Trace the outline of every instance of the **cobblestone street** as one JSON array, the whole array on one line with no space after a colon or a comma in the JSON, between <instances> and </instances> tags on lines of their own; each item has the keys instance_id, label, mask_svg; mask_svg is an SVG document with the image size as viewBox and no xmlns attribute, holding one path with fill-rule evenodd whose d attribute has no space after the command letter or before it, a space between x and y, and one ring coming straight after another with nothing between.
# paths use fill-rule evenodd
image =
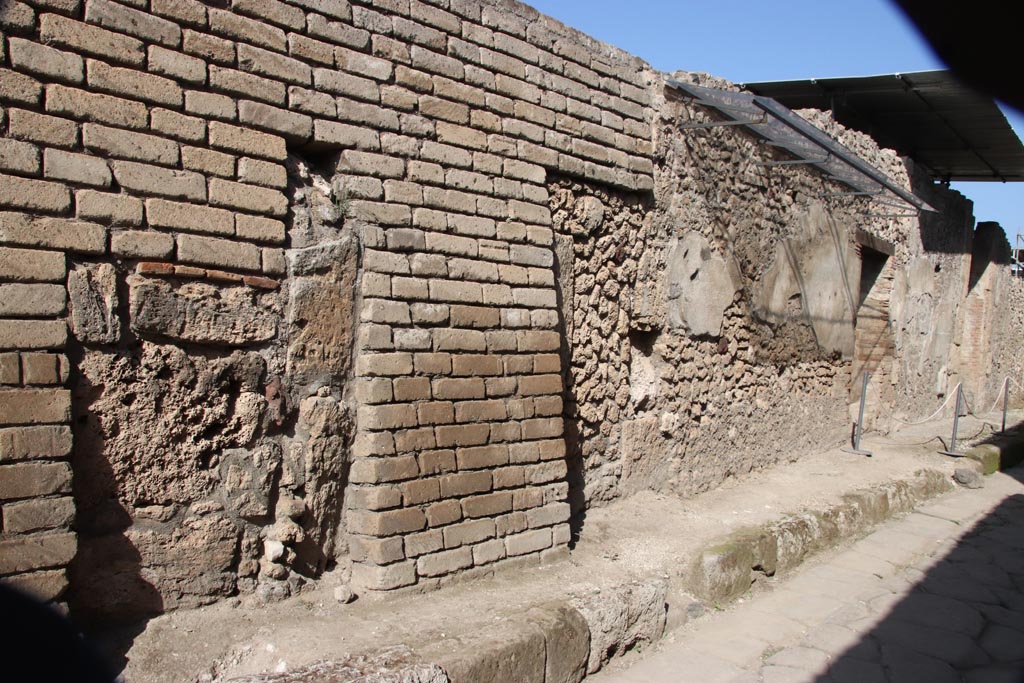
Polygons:
<instances>
[{"instance_id":1,"label":"cobblestone street","mask_svg":"<svg viewBox=\"0 0 1024 683\"><path fill-rule=\"evenodd\" d=\"M986 478L984 489L959 489L883 526L850 547L821 556L791 576L721 612L694 621L665 639L659 647L591 678L596 683L666 682L795 683L802 682L869 683L1016 682L1024 679L1024 499L1020 468Z\"/></svg>"}]
</instances>

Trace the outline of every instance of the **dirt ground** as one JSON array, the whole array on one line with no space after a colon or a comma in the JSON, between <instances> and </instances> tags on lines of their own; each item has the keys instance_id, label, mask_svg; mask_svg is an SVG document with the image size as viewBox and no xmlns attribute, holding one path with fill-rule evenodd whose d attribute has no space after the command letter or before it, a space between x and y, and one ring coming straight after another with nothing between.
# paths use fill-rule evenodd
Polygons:
<instances>
[{"instance_id":1,"label":"dirt ground","mask_svg":"<svg viewBox=\"0 0 1024 683\"><path fill-rule=\"evenodd\" d=\"M793 456L796 461L732 479L716 490L686 500L645 493L587 512L578 541L567 560L455 583L432 593L365 594L350 604L341 604L333 597L337 578L328 575L312 590L280 603L262 604L250 595L200 609L179 611L153 619L131 632L111 635L106 644L127 654L123 676L128 683L215 682L261 672L289 670L312 663L403 643L415 652L493 628L534 606L571 596L586 595L630 581L661 577L669 579L669 610L692 611L693 598L671 592L672 578L681 576L700 549L740 527L765 523L804 509L818 509L839 501L844 493L906 478L925 468L951 474L960 461L938 453L943 448L934 435L948 439L949 422L938 421L886 436L867 435L862 446L875 452L872 458L834 450ZM961 434L979 440L992 431L974 418L961 419ZM1023 412L1014 415L1015 421L1024 418Z\"/></svg>"}]
</instances>

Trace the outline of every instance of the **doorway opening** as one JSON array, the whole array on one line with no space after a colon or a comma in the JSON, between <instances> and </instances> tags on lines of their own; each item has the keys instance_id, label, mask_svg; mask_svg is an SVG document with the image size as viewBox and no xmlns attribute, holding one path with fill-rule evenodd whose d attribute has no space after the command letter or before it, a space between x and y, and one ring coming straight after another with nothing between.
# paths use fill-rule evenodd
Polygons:
<instances>
[{"instance_id":1,"label":"doorway opening","mask_svg":"<svg viewBox=\"0 0 1024 683\"><path fill-rule=\"evenodd\" d=\"M859 403L863 386L863 374L866 370L870 375L865 404L865 427L876 425L880 415L884 414L882 407L890 404L893 396L892 382L894 343L890 322L890 308L894 272L891 262L890 254L862 243L857 245L861 263L858 308L856 312L854 354L850 380L850 399L851 407Z\"/></svg>"}]
</instances>

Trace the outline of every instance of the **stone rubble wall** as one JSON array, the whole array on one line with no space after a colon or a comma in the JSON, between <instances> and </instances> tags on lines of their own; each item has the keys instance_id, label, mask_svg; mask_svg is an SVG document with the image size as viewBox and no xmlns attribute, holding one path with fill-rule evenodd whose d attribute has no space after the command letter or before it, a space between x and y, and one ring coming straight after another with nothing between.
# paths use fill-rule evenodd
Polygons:
<instances>
[{"instance_id":1,"label":"stone rubble wall","mask_svg":"<svg viewBox=\"0 0 1024 683\"><path fill-rule=\"evenodd\" d=\"M878 414L925 415L954 383L961 362L955 355L972 247L970 204L819 111L802 114L903 185L919 191L941 211L918 219L890 217L803 167L758 165L773 158L768 147L733 127L680 131L680 123L710 120L708 112L673 96L647 64L510 0L10 0L0 10L0 578L69 605L82 621L125 621L252 591L267 600L286 597L329 570L359 589L430 588L448 580L565 556L572 513L642 488L691 495L737 474L837 441L848 430L861 251L867 243L893 248L885 273L893 350L864 357L881 368L871 390ZM994 331L992 349L1015 368L1012 321ZM700 74L680 75L714 87L735 87Z\"/></svg>"},{"instance_id":2,"label":"stone rubble wall","mask_svg":"<svg viewBox=\"0 0 1024 683\"><path fill-rule=\"evenodd\" d=\"M933 412L965 373L981 373L1003 349L974 354L969 368L957 355L955 342L963 322L973 229L970 202L918 175L911 164L863 134L841 128L826 113L810 110L799 113L899 184L915 190L940 210L917 218L905 208L874 204L803 166L762 166L780 157L753 135L732 127L680 130L680 125L713 121L707 110L670 94L656 100L654 196L612 190L574 179L555 180L551 188L556 235L556 258L565 327L566 436L574 511L642 489L689 495L713 488L726 478L848 440L860 393L861 370L870 371L866 427L884 431L900 426L893 414L911 420ZM892 250L864 311L860 311L861 251L872 246ZM678 73L675 77L711 87L734 89L733 84L702 74Z\"/></svg>"}]
</instances>

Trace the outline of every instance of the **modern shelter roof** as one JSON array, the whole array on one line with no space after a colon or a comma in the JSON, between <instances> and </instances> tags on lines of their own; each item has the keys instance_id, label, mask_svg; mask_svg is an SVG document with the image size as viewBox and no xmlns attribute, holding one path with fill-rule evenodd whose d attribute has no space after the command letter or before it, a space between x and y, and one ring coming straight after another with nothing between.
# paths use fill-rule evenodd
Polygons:
<instances>
[{"instance_id":1,"label":"modern shelter roof","mask_svg":"<svg viewBox=\"0 0 1024 683\"><path fill-rule=\"evenodd\" d=\"M934 211L931 206L894 182L883 173L837 141L774 99L742 92L715 89L669 79L667 85L705 107L716 110L726 121L683 124L684 128L704 128L725 125L741 126L794 157L793 161L765 162L765 165L799 163L814 167L834 179L852 188L855 194L880 195L887 191L919 210Z\"/></svg>"},{"instance_id":2,"label":"modern shelter roof","mask_svg":"<svg viewBox=\"0 0 1024 683\"><path fill-rule=\"evenodd\" d=\"M1024 181L1024 146L991 96L982 94L963 84L948 69L861 77L828 78L747 83L741 85L754 94L771 98L791 109L814 108L831 111L838 123L871 135L881 146L891 148L926 168L939 181Z\"/></svg>"}]
</instances>

